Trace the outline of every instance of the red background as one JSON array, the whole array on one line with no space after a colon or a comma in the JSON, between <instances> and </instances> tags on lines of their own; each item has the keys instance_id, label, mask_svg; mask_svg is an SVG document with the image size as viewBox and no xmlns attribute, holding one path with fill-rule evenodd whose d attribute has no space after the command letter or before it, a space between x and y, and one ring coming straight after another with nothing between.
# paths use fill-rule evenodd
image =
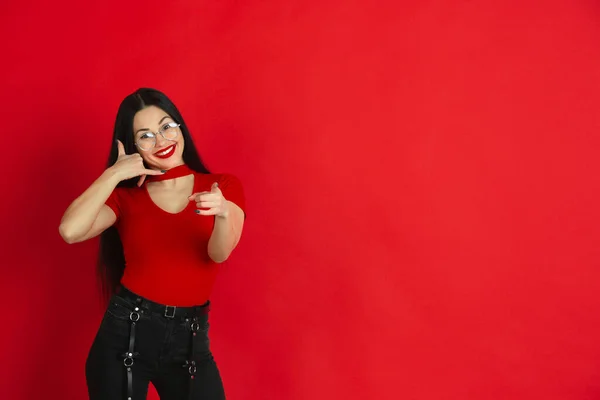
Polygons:
<instances>
[{"instance_id":1,"label":"red background","mask_svg":"<svg viewBox=\"0 0 600 400\"><path fill-rule=\"evenodd\" d=\"M600 31L598 6L590 1L300 1L156 1L50 2L37 0L2 2L2 76L2 242L0 399L85 398L84 361L103 312L93 290L96 241L70 246L61 242L57 227L63 211L101 172L108 152L115 113L121 98L142 85L165 90L180 108L210 168L239 175L245 185L249 214L242 243L222 271L214 294L211 333L214 352L231 400L380 399L600 399L599 163Z\"/></svg>"}]
</instances>

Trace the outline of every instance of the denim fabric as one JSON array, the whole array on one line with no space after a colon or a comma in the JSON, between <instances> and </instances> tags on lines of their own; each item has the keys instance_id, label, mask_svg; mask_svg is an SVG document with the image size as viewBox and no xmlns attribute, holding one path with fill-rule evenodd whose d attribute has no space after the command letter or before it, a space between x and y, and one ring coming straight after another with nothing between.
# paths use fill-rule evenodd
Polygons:
<instances>
[{"instance_id":1,"label":"denim fabric","mask_svg":"<svg viewBox=\"0 0 600 400\"><path fill-rule=\"evenodd\" d=\"M149 382L155 386L161 400L225 400L225 395L220 374L210 349L208 332L209 326L207 313L198 317L199 329L194 339L194 358L197 369L194 379L190 378L186 361L190 360L192 340L191 324L193 315L184 315L169 319L162 313L144 308L143 304L139 308L140 318L135 327L135 349L136 355L132 369L133 394L132 400L146 400ZM123 355L128 351L131 325L130 314L136 307L136 303L128 296L119 294L112 296L88 355L86 363L86 376L89 396L90 400L127 400L127 374Z\"/></svg>"}]
</instances>

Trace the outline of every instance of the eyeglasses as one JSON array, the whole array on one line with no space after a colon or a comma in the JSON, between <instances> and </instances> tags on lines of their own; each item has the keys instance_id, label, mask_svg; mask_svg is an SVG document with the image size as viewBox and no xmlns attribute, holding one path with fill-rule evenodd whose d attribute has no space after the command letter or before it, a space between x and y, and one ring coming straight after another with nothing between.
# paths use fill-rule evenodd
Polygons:
<instances>
[{"instance_id":1,"label":"eyeglasses","mask_svg":"<svg viewBox=\"0 0 600 400\"><path fill-rule=\"evenodd\" d=\"M136 140L135 145L141 150L146 151L150 150L156 146L156 142L157 134L149 131L144 133ZM170 122L163 125L158 132L164 139L169 140L175 140L179 133L178 127L180 127L180 124L174 122Z\"/></svg>"}]
</instances>

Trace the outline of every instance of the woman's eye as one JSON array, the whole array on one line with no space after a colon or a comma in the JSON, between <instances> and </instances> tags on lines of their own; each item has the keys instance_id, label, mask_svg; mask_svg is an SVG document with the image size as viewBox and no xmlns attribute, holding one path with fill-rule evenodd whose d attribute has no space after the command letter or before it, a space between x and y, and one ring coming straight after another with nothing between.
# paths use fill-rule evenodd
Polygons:
<instances>
[{"instance_id":1,"label":"woman's eye","mask_svg":"<svg viewBox=\"0 0 600 400\"><path fill-rule=\"evenodd\" d=\"M141 138L139 139L147 139L154 138L154 135L151 133L145 133L139 137Z\"/></svg>"},{"instance_id":2,"label":"woman's eye","mask_svg":"<svg viewBox=\"0 0 600 400\"><path fill-rule=\"evenodd\" d=\"M171 124L170 123L166 123L168 124L163 125L161 129L163 131L164 131L171 128Z\"/></svg>"}]
</instances>

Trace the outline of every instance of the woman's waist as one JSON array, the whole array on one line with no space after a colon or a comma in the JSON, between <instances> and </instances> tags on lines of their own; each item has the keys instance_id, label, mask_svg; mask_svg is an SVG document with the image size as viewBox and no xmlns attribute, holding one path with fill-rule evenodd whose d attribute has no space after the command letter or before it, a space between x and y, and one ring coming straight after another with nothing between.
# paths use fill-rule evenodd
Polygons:
<instances>
[{"instance_id":1,"label":"woman's waist","mask_svg":"<svg viewBox=\"0 0 600 400\"><path fill-rule=\"evenodd\" d=\"M207 315L210 308L210 301L207 299L194 305L184 305L170 304L166 302L155 301L150 297L142 292L133 290L122 283L115 295L123 299L133 306L155 313L159 314L167 318L191 318L195 316Z\"/></svg>"},{"instance_id":2,"label":"woman's waist","mask_svg":"<svg viewBox=\"0 0 600 400\"><path fill-rule=\"evenodd\" d=\"M209 299L214 285L216 281L216 273L208 273L208 271L193 273L177 273L169 270L159 271L138 270L127 266L121 280L121 284L134 295L155 303L160 306L197 307L205 305Z\"/></svg>"}]
</instances>

